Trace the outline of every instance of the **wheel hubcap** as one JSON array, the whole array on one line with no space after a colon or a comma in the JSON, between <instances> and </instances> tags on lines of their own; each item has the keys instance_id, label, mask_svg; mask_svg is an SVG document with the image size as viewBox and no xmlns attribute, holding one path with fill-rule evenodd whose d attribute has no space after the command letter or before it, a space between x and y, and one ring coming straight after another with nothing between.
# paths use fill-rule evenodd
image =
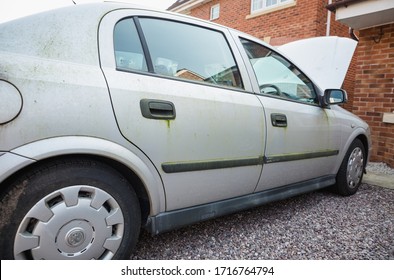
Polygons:
<instances>
[{"instance_id":1,"label":"wheel hubcap","mask_svg":"<svg viewBox=\"0 0 394 280\"><path fill-rule=\"evenodd\" d=\"M89 186L70 186L54 192L45 197L35 204L23 219L18 229L14 243L14 254L16 259L111 259L119 248L123 237L124 229L124 218L120 207L113 197L103 190Z\"/></svg>"},{"instance_id":2,"label":"wheel hubcap","mask_svg":"<svg viewBox=\"0 0 394 280\"><path fill-rule=\"evenodd\" d=\"M74 228L69 232L67 233L66 240L67 244L72 247L77 247L83 243L84 240L85 242L85 234L83 229L79 228Z\"/></svg>"},{"instance_id":3,"label":"wheel hubcap","mask_svg":"<svg viewBox=\"0 0 394 280\"><path fill-rule=\"evenodd\" d=\"M347 181L349 188L353 188L357 187L361 180L363 172L364 162L364 158L362 150L358 147L352 151L348 161L347 172Z\"/></svg>"},{"instance_id":4,"label":"wheel hubcap","mask_svg":"<svg viewBox=\"0 0 394 280\"><path fill-rule=\"evenodd\" d=\"M58 252L66 257L75 257L82 254L90 248L93 243L96 234L94 228L88 221L80 220L72 220L61 228L58 233L55 239L56 246Z\"/></svg>"}]
</instances>

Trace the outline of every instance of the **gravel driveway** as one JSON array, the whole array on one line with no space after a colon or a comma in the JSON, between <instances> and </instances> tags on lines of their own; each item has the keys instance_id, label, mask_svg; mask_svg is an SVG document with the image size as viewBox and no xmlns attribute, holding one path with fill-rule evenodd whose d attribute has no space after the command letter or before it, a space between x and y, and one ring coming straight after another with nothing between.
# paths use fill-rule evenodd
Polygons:
<instances>
[{"instance_id":1,"label":"gravel driveway","mask_svg":"<svg viewBox=\"0 0 394 280\"><path fill-rule=\"evenodd\" d=\"M362 184L358 192L350 197L341 197L326 190L310 193L250 210L201 223L152 237L147 232L143 231L135 252L130 259L309 259L394 259L394 190Z\"/></svg>"}]
</instances>

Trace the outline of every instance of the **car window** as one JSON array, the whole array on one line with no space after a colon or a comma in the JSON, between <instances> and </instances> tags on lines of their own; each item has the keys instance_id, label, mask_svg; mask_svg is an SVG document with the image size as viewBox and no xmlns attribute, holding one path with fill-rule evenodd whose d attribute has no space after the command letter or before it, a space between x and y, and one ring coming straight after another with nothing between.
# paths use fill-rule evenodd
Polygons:
<instances>
[{"instance_id":1,"label":"car window","mask_svg":"<svg viewBox=\"0 0 394 280\"><path fill-rule=\"evenodd\" d=\"M288 99L295 100L301 102L316 104L318 103L316 94L312 82L298 69L294 65L278 54L268 48L254 42L244 39L240 39L246 51L255 73L260 89L260 93L264 94L277 96Z\"/></svg>"},{"instance_id":2,"label":"car window","mask_svg":"<svg viewBox=\"0 0 394 280\"><path fill-rule=\"evenodd\" d=\"M138 18L138 23L141 27L142 39L146 41L147 53L151 56L147 60L147 68L137 30L132 19L128 19L118 22L115 28L115 54L117 67L124 69L148 71L167 76L219 85L240 88L244 88L239 71L229 46L224 36L221 32L173 21L164 20L152 18ZM150 61L152 65L150 69Z\"/></svg>"},{"instance_id":3,"label":"car window","mask_svg":"<svg viewBox=\"0 0 394 280\"><path fill-rule=\"evenodd\" d=\"M121 21L116 24L114 31L114 45L116 64L117 68L125 70L135 70L146 71L148 70L147 65L145 59L143 50L135 24L133 19L129 18Z\"/></svg>"}]
</instances>

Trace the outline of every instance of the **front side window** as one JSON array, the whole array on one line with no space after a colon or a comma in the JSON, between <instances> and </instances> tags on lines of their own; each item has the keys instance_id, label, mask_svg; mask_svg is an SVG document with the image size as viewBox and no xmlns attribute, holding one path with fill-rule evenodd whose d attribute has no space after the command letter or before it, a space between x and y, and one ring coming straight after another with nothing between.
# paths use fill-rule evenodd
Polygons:
<instances>
[{"instance_id":1,"label":"front side window","mask_svg":"<svg viewBox=\"0 0 394 280\"><path fill-rule=\"evenodd\" d=\"M312 104L318 104L317 96L312 83L301 71L283 57L264 46L248 40L240 39L243 45L251 63L257 79L261 93L265 95L270 95L305 103Z\"/></svg>"},{"instance_id":2,"label":"front side window","mask_svg":"<svg viewBox=\"0 0 394 280\"><path fill-rule=\"evenodd\" d=\"M151 18L139 18L141 26L151 56L154 72L158 74L196 81L209 83L219 85L239 88L243 87L239 71L229 46L223 34L217 31L212 30L178 22Z\"/></svg>"},{"instance_id":3,"label":"front side window","mask_svg":"<svg viewBox=\"0 0 394 280\"><path fill-rule=\"evenodd\" d=\"M263 10L272 8L294 2L294 0L252 0L251 7L252 12L257 12Z\"/></svg>"}]
</instances>

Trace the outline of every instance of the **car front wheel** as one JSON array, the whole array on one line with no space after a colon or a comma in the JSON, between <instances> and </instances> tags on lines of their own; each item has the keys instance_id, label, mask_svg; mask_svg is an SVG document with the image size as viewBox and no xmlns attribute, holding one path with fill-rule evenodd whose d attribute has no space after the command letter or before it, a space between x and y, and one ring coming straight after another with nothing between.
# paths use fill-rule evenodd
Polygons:
<instances>
[{"instance_id":1,"label":"car front wheel","mask_svg":"<svg viewBox=\"0 0 394 280\"><path fill-rule=\"evenodd\" d=\"M335 191L340 194L344 196L348 196L356 193L362 181L363 174L366 162L366 157L365 148L363 144L360 139L355 139L349 148L343 160L337 175L336 180Z\"/></svg>"},{"instance_id":2,"label":"car front wheel","mask_svg":"<svg viewBox=\"0 0 394 280\"><path fill-rule=\"evenodd\" d=\"M2 259L124 259L129 257L130 252L137 242L141 221L139 204L136 195L128 181L118 172L105 164L91 160L80 159L69 161L57 161L30 171L19 180L10 186L8 190L2 197L0 207L1 216L0 233L0 255Z\"/></svg>"}]
</instances>

